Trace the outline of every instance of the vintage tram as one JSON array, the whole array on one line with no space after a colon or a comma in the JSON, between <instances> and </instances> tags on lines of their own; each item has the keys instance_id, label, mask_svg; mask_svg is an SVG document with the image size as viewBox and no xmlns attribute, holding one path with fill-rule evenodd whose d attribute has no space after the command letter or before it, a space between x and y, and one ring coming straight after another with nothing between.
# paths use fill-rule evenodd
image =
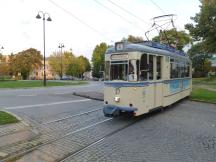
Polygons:
<instances>
[{"instance_id":1,"label":"vintage tram","mask_svg":"<svg viewBox=\"0 0 216 162\"><path fill-rule=\"evenodd\" d=\"M103 111L105 116L114 117L119 116L124 113L129 113L137 116L148 112L156 108L165 107L174 103L177 101L189 96L192 90L191 63L190 59L184 52L176 50L175 48L162 44L150 41L146 41L138 43L119 42L107 49L105 56L105 78L104 85L105 83L104 94L104 107Z\"/></svg>"}]
</instances>

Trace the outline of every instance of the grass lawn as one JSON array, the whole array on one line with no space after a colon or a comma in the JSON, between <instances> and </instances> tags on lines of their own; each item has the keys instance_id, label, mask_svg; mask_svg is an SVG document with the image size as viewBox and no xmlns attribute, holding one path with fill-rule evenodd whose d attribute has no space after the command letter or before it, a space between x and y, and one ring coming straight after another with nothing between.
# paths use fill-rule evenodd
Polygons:
<instances>
[{"instance_id":1,"label":"grass lawn","mask_svg":"<svg viewBox=\"0 0 216 162\"><path fill-rule=\"evenodd\" d=\"M7 113L3 111L0 111L0 125L14 123L18 122L18 118L17 120L16 117L12 116L12 115Z\"/></svg>"},{"instance_id":2,"label":"grass lawn","mask_svg":"<svg viewBox=\"0 0 216 162\"><path fill-rule=\"evenodd\" d=\"M24 88L39 87L43 87L43 81L0 81L0 88ZM89 82L83 81L47 81L47 87L54 86L60 86L77 85L86 84Z\"/></svg>"},{"instance_id":3,"label":"grass lawn","mask_svg":"<svg viewBox=\"0 0 216 162\"><path fill-rule=\"evenodd\" d=\"M216 103L216 91L211 91L206 89L200 88L193 88L192 94L191 94L190 98L192 99L205 101L210 102Z\"/></svg>"},{"instance_id":4,"label":"grass lawn","mask_svg":"<svg viewBox=\"0 0 216 162\"><path fill-rule=\"evenodd\" d=\"M193 88L192 93L190 97L191 99L200 100L208 102L216 103L216 78L211 79L207 78L194 78L193 81Z\"/></svg>"}]
</instances>

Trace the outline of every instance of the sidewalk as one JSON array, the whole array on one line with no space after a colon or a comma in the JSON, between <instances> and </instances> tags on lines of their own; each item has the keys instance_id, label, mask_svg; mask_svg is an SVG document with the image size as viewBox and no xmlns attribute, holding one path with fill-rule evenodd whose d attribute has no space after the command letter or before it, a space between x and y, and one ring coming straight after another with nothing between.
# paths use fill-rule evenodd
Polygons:
<instances>
[{"instance_id":1,"label":"sidewalk","mask_svg":"<svg viewBox=\"0 0 216 162\"><path fill-rule=\"evenodd\" d=\"M17 143L21 143L24 141L26 141L36 136L36 135L33 131L32 133L31 127L22 121L17 122L19 123L11 124L1 125L0 128L0 160L8 156L11 152L14 147Z\"/></svg>"}]
</instances>

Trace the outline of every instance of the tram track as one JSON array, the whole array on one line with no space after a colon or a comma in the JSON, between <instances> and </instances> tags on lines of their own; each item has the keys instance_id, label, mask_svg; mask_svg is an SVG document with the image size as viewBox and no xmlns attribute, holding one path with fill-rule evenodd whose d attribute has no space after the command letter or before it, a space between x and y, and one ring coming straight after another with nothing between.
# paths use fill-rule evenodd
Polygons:
<instances>
[{"instance_id":1,"label":"tram track","mask_svg":"<svg viewBox=\"0 0 216 162\"><path fill-rule=\"evenodd\" d=\"M45 125L53 123L58 122L72 118L84 115L94 112L101 110L103 109L101 108L97 109L94 109L90 111L83 112L78 114L67 116L63 118L57 119L43 123L40 125Z\"/></svg>"},{"instance_id":2,"label":"tram track","mask_svg":"<svg viewBox=\"0 0 216 162\"><path fill-rule=\"evenodd\" d=\"M47 125L48 125L59 122L73 118L78 117L84 115L88 115L88 114L96 112L102 110L102 108L98 108L96 109L92 109L94 110L87 111L72 115L57 119L42 123L36 122L38 121L33 120L25 115L24 118L30 121L30 122L35 124L36 126L35 125L34 129L37 129L41 127L45 127ZM23 128L18 130L16 129L12 129L9 131L5 133L3 132L0 133L0 137L7 135L16 133L28 130L31 130L28 128ZM90 106L92 107L100 105L100 104L96 105ZM46 127L46 130L50 130L48 129L50 128Z\"/></svg>"},{"instance_id":3,"label":"tram track","mask_svg":"<svg viewBox=\"0 0 216 162\"><path fill-rule=\"evenodd\" d=\"M106 122L112 120L112 118L111 118L104 120L93 124L79 129L68 133L62 136L48 141L38 145L29 149L25 150L13 155L8 157L4 159L2 159L2 162L6 162L10 160L15 159L22 156L35 150L41 147L51 143L55 142L68 136L84 130L87 129L88 129L99 124L105 123Z\"/></svg>"},{"instance_id":4,"label":"tram track","mask_svg":"<svg viewBox=\"0 0 216 162\"><path fill-rule=\"evenodd\" d=\"M133 121L127 125L116 130L112 132L111 132L108 134L97 140L82 148L68 155L59 161L60 162L67 162L67 160L72 160L70 159L77 155L83 152L87 149L88 149L97 144L108 138L117 133L131 126L141 120L141 118L137 118L137 119L134 120L136 121Z\"/></svg>"},{"instance_id":5,"label":"tram track","mask_svg":"<svg viewBox=\"0 0 216 162\"><path fill-rule=\"evenodd\" d=\"M36 146L41 147L39 146L43 146L40 144L46 144L55 140L61 139L61 138L66 132L68 136L69 131L69 129L71 133L71 129L75 132L80 129L85 125L91 123L95 123L101 122L101 119L106 118L101 114L99 115L102 115L98 117L98 115L93 113L97 113L100 110L102 110L102 108L98 108L90 111L87 111L73 115L51 121L47 123L43 123L41 124L25 115L25 119L29 121L34 125L33 130L34 128L34 132L38 130L39 134L29 139L10 144L6 146L0 147L0 150L4 152L6 151L9 155L14 154L16 154L16 152L22 152L22 150L29 150L33 149L33 150L37 148ZM71 123L75 123L75 125L73 124L66 125L68 127L58 128L54 130L48 126L67 120L71 120L72 118L74 122L69 122ZM74 117L79 117L85 115L85 117L80 120L85 120L83 121L82 121L77 124L75 119L78 119ZM86 115L90 115L90 117L86 117ZM93 106L97 106L99 105L95 105ZM15 133L17 132L12 132Z\"/></svg>"},{"instance_id":6,"label":"tram track","mask_svg":"<svg viewBox=\"0 0 216 162\"><path fill-rule=\"evenodd\" d=\"M60 144L64 147L64 142L61 141L70 141L75 142L74 144L70 144L71 147L75 147L68 151L63 149L65 151L56 157L62 157L59 159L55 159L55 161L65 161L70 158L84 151L94 145L95 145L100 142L109 137L134 124L140 120L142 118L138 118L127 120L121 120L110 118L101 121L81 128L74 131L72 131L58 138L53 139L36 146L21 152L20 152L5 159L3 159L3 162L7 162L9 160L14 159L18 157L22 157L26 155L31 157L31 152L39 150L46 150L46 148L49 148L54 146L59 147L58 145ZM97 129L101 130L99 128L100 127L104 129L104 128L102 124L105 124L109 126L109 129L108 132L105 128L106 131L100 131L103 132L98 134L100 134L98 137ZM84 135L84 140L82 139L81 141L86 144L76 147L77 142L78 144L79 142L79 137L77 140L77 137L83 136L87 131L87 135ZM111 126L115 125L113 124L117 124L114 127L116 128L110 127ZM56 153L57 155L60 149L56 149L58 150ZM69 154L65 154L65 152L69 152ZM91 135L91 133L95 134L96 135ZM70 151L74 149L76 151ZM84 141L88 141L86 142L84 142Z\"/></svg>"}]
</instances>

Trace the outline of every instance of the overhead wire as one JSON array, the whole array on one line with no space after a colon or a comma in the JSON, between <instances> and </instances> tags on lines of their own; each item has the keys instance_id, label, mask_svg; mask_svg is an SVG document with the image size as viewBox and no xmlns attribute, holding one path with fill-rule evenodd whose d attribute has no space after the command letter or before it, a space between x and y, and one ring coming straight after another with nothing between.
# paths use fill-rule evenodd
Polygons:
<instances>
[{"instance_id":1,"label":"overhead wire","mask_svg":"<svg viewBox=\"0 0 216 162\"><path fill-rule=\"evenodd\" d=\"M157 6L157 2L156 4L153 0L149 0L160 10L163 14L167 14L166 13L158 4Z\"/></svg>"},{"instance_id":2,"label":"overhead wire","mask_svg":"<svg viewBox=\"0 0 216 162\"><path fill-rule=\"evenodd\" d=\"M66 9L58 4L52 0L48 0L48 1L58 8L62 10L63 11L68 14L79 22L93 31L107 39L108 39L112 42L114 41L108 37L100 31L90 25L81 19L77 16L75 15L71 12Z\"/></svg>"},{"instance_id":3,"label":"overhead wire","mask_svg":"<svg viewBox=\"0 0 216 162\"><path fill-rule=\"evenodd\" d=\"M129 21L125 18L113 10L103 4L96 0L94 0L96 3L105 8L114 14L118 16L125 21L129 23L133 23Z\"/></svg>"},{"instance_id":4,"label":"overhead wire","mask_svg":"<svg viewBox=\"0 0 216 162\"><path fill-rule=\"evenodd\" d=\"M118 16L125 21L130 24L136 27L143 32L143 28L142 28L139 26L129 21L125 18L113 10L101 3L97 0L94 0L95 2L109 11L114 14Z\"/></svg>"},{"instance_id":5,"label":"overhead wire","mask_svg":"<svg viewBox=\"0 0 216 162\"><path fill-rule=\"evenodd\" d=\"M132 16L138 20L146 24L150 24L144 20L131 12L128 10L124 8L116 3L112 2L114 1L108 0L106 0L115 6L119 8L128 14Z\"/></svg>"}]
</instances>

